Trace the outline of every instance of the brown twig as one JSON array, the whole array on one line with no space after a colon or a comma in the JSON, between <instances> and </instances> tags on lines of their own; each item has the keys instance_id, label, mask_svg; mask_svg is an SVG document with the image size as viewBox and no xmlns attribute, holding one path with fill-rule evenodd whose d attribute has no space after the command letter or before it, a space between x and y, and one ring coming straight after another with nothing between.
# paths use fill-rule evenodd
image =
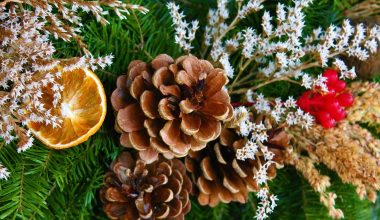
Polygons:
<instances>
[{"instance_id":1,"label":"brown twig","mask_svg":"<svg viewBox=\"0 0 380 220\"><path fill-rule=\"evenodd\" d=\"M9 3L23 3L23 1L21 0L6 0L0 3L0 7L4 7Z\"/></svg>"}]
</instances>

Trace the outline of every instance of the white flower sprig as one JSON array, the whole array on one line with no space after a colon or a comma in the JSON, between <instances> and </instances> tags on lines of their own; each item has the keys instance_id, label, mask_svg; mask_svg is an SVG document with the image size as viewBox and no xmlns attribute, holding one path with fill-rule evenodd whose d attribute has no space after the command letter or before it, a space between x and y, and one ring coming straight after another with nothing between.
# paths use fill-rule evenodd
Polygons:
<instances>
[{"instance_id":1,"label":"white flower sprig","mask_svg":"<svg viewBox=\"0 0 380 220\"><path fill-rule=\"evenodd\" d=\"M298 126L307 129L313 125L314 119L310 114L303 111L297 106L296 101L293 97L289 97L285 102L278 98L273 101L269 101L261 94L257 94L249 90L247 97L248 103L253 106L249 108L243 106L239 107L234 110L234 117L237 121L237 133L246 139L246 142L243 148L237 150L236 155L237 159L242 160L256 160L259 166L253 177L260 187L260 191L257 195L262 201L260 202L261 208L258 209L256 217L259 219L266 219L275 206L276 197L270 196L265 197L268 193L267 186L267 182L269 178L268 174L268 170L275 162L273 159L275 154L269 150L265 143L268 141L268 131L274 127L283 127ZM266 120L259 122L253 122L250 113L251 110L253 115L261 115ZM263 159L258 158L263 157Z\"/></svg>"},{"instance_id":2,"label":"white flower sprig","mask_svg":"<svg viewBox=\"0 0 380 220\"><path fill-rule=\"evenodd\" d=\"M250 0L245 4L241 1L235 0L238 10L234 18L227 8L227 0L218 0L217 9L210 9L208 15L208 23L205 27L204 38L204 51L200 54L207 55L207 50L213 60L219 63L229 71L229 77L234 79L229 87L231 94L244 94L249 88L250 84L246 83L261 78L267 78L269 82L286 81L300 84L308 88L319 85L324 92L328 90L320 77L315 79L310 75L306 75L305 70L316 67L326 67L332 64L340 70L342 80L346 78L352 79L356 77L355 68L349 68L337 56L342 55L353 56L363 60L367 59L371 53L376 53L380 37L380 29L378 25L369 29L365 28L363 24L359 24L354 27L346 19L341 26L331 25L325 32L320 28L315 29L309 35L304 32L305 24L304 20L305 16L303 10L311 4L313 0L293 0L294 6L287 6L278 2L275 18L266 10L262 18L262 31L257 31L252 27L248 27L232 36L227 34L235 28L240 21L251 14L262 9L264 0ZM226 57L241 52L241 58L239 68L233 68ZM265 82L261 85L258 85L250 89L257 89L270 83ZM232 19L230 23L225 22L227 18ZM192 47L187 45L187 49Z\"/></svg>"},{"instance_id":3,"label":"white flower sprig","mask_svg":"<svg viewBox=\"0 0 380 220\"><path fill-rule=\"evenodd\" d=\"M199 21L195 20L191 22L191 27L184 19L184 13L179 11L179 6L175 5L172 1L167 4L167 7L170 11L170 13L172 17L176 32L175 41L182 49L188 53L189 53L192 48L191 44L194 39L195 39L195 35L198 28L198 22Z\"/></svg>"},{"instance_id":4,"label":"white flower sprig","mask_svg":"<svg viewBox=\"0 0 380 220\"><path fill-rule=\"evenodd\" d=\"M277 205L276 202L278 200L277 196L273 195L270 194L267 188L263 188L257 193L256 197L260 200L259 205L259 206L256 211L256 216L255 216L258 220L262 220L267 219Z\"/></svg>"},{"instance_id":5,"label":"white flower sprig","mask_svg":"<svg viewBox=\"0 0 380 220\"><path fill-rule=\"evenodd\" d=\"M282 101L280 98L276 98L272 104L261 94L256 94L249 90L247 94L247 100L253 103L253 107L255 112L259 113L263 113L271 117L276 124L290 126L298 126L307 129L311 127L314 122L314 118L308 113L300 109L296 103L296 101L291 95L286 101Z\"/></svg>"},{"instance_id":6,"label":"white flower sprig","mask_svg":"<svg viewBox=\"0 0 380 220\"><path fill-rule=\"evenodd\" d=\"M9 178L10 174L10 172L6 169L8 168L4 167L0 162L0 179L4 179L7 180Z\"/></svg>"}]
</instances>

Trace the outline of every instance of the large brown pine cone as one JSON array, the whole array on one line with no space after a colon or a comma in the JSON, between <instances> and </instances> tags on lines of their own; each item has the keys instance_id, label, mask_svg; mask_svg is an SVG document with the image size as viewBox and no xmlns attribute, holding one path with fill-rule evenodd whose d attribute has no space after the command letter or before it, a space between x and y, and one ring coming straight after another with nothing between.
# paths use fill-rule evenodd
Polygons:
<instances>
[{"instance_id":1,"label":"large brown pine cone","mask_svg":"<svg viewBox=\"0 0 380 220\"><path fill-rule=\"evenodd\" d=\"M112 219L134 220L139 219L184 219L184 216L191 210L191 203L189 200L189 193L192 187L190 179L186 174L186 169L183 163L177 159L168 160L160 156L158 160L151 164L147 164L140 159L135 160L130 153L124 152L111 164L112 172L107 173L104 180L105 185L99 194L104 205L104 210L108 217Z\"/></svg>"},{"instance_id":2,"label":"large brown pine cone","mask_svg":"<svg viewBox=\"0 0 380 220\"><path fill-rule=\"evenodd\" d=\"M201 205L208 205L213 207L221 203L228 203L232 201L236 202L245 203L248 201L248 193L257 191L259 186L254 179L255 174L259 169L258 161L248 159L244 161L236 159L236 153L237 149L241 149L245 144L246 140L238 135L233 129L224 128L218 140L210 143L206 148L200 151L196 152L191 151L186 159L185 164L187 169L192 175L192 179L198 190L194 188L193 193L198 195L198 200ZM274 160L276 163L270 166L268 170L268 176L274 178L276 174L276 165L283 165L283 158L285 150L288 146L289 138L284 130L270 130L268 133L268 142L264 143L275 155ZM262 155L258 155L262 165L264 163L264 159Z\"/></svg>"},{"instance_id":3,"label":"large brown pine cone","mask_svg":"<svg viewBox=\"0 0 380 220\"><path fill-rule=\"evenodd\" d=\"M132 147L138 150L142 159L149 163L155 161L158 157L158 153L162 153L166 158L181 157L186 156L189 150L197 151L203 149L207 143L217 138L221 131L221 122L232 117L233 111L228 93L223 88L227 82L226 74L222 69L214 68L208 61L198 59L193 56L183 56L174 61L169 55L161 54L154 59L150 64L138 60L131 62L128 68L128 74L120 76L117 81L117 88L113 93L111 99L113 107L117 114L116 122L118 131L122 133L120 140L121 144L126 147Z\"/></svg>"}]
</instances>

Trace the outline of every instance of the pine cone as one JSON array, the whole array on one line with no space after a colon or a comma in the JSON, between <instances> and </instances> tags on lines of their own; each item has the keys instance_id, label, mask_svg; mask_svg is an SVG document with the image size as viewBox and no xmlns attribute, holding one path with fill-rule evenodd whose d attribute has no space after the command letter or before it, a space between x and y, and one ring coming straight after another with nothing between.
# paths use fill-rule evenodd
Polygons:
<instances>
[{"instance_id":1,"label":"pine cone","mask_svg":"<svg viewBox=\"0 0 380 220\"><path fill-rule=\"evenodd\" d=\"M191 203L189 200L189 193L192 187L190 179L186 174L186 170L184 164L177 159L169 160L161 157L155 162L151 164L147 164L140 159L135 160L130 153L124 152L111 164L112 172L107 173L104 180L105 185L100 194L101 199L104 204L104 210L108 217L112 219L134 220L139 219L184 219L184 216L191 210Z\"/></svg>"},{"instance_id":2,"label":"pine cone","mask_svg":"<svg viewBox=\"0 0 380 220\"><path fill-rule=\"evenodd\" d=\"M232 117L233 111L228 93L222 88L227 82L227 76L222 69L214 68L207 60L200 60L193 56L183 56L174 61L169 55L161 54L148 64L138 60L131 62L128 68L128 75L121 75L117 81L117 88L113 93L111 99L113 107L117 113L116 122L118 129L122 134L120 140L122 146L135 148L140 151L140 157L148 163L155 161L158 157L159 152L168 158L187 156L189 149L195 151L203 149L207 143L217 138L221 131L221 122Z\"/></svg>"},{"instance_id":3,"label":"pine cone","mask_svg":"<svg viewBox=\"0 0 380 220\"><path fill-rule=\"evenodd\" d=\"M244 203L248 202L248 193L258 191L259 187L254 177L259 168L258 160L247 160L243 161L236 158L236 153L237 149L241 149L245 144L246 140L238 135L234 129L223 128L220 136L218 140L208 144L206 148L200 151L196 152L191 151L185 161L186 168L192 175L192 180L200 192L193 190L193 194L198 194L198 200L201 205L208 205L214 208L220 202L227 203L234 201ZM270 130L268 133L268 142L264 143L275 155L274 160L278 166L283 166L284 150L288 145L289 139L284 130ZM276 165L274 164L268 168L268 176L274 178L276 174ZM259 154L260 163L264 165L264 158Z\"/></svg>"}]
</instances>

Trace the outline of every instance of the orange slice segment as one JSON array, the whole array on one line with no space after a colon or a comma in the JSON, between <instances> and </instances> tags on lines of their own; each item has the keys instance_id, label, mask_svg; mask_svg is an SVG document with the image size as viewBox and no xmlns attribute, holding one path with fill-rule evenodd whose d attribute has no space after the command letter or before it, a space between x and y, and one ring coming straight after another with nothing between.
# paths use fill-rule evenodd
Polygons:
<instances>
[{"instance_id":1,"label":"orange slice segment","mask_svg":"<svg viewBox=\"0 0 380 220\"><path fill-rule=\"evenodd\" d=\"M53 128L53 126L40 123L29 123L28 126L36 138L49 147L57 149L62 149L72 147L84 142L92 135L96 133L101 126L106 116L106 98L103 86L100 80L93 72L88 69L78 69L68 72L62 72L61 82L64 87L62 94L61 106L57 109L52 108L52 115L62 118L62 123L60 127ZM50 87L44 88L43 100L45 100L44 106L47 108L51 107L51 102L53 99L53 92Z\"/></svg>"}]
</instances>

